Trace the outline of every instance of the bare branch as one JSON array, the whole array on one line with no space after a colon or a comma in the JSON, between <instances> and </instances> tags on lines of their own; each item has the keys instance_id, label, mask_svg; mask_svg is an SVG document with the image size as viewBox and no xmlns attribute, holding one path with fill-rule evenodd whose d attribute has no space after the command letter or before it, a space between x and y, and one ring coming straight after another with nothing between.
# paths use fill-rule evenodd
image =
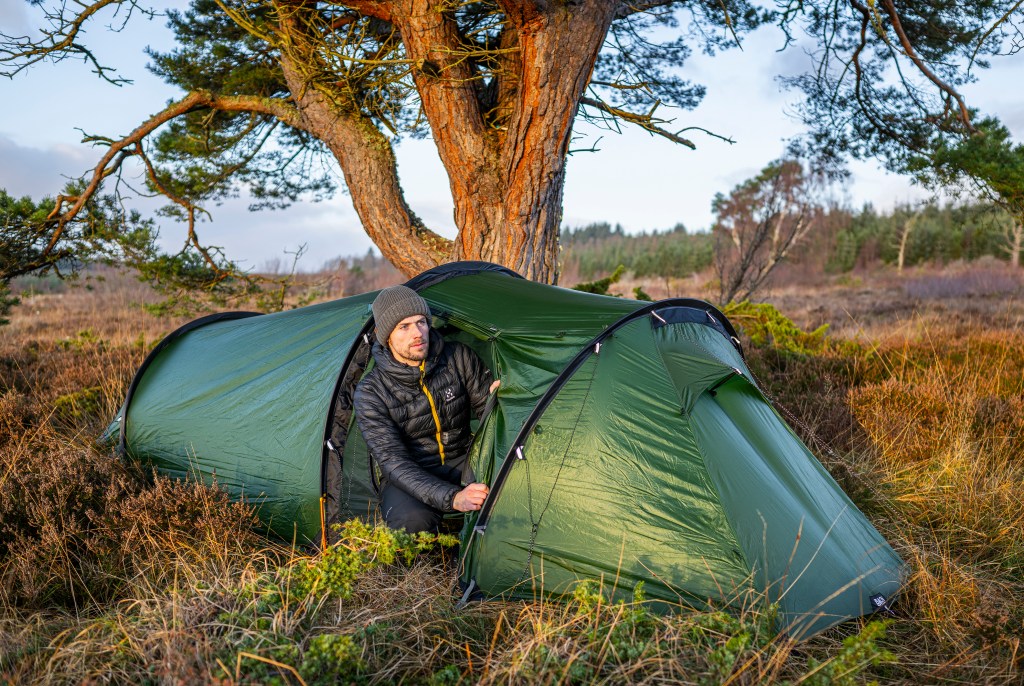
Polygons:
<instances>
[{"instance_id":1,"label":"bare branch","mask_svg":"<svg viewBox=\"0 0 1024 686\"><path fill-rule=\"evenodd\" d=\"M969 60L967 69L969 73L971 67L974 63L982 47L995 30L1006 23L1009 20L1010 16L1024 5L1024 0L1016 0L1018 1L997 20L993 24L979 39Z\"/></svg>"},{"instance_id":2,"label":"bare branch","mask_svg":"<svg viewBox=\"0 0 1024 686\"><path fill-rule=\"evenodd\" d=\"M347 7L363 15L373 17L384 21L391 22L394 20L392 4L389 0L347 0L343 2L333 3Z\"/></svg>"},{"instance_id":3,"label":"bare branch","mask_svg":"<svg viewBox=\"0 0 1024 686\"><path fill-rule=\"evenodd\" d=\"M668 123L663 120L654 119L650 114L639 114L617 108L595 99L583 96L580 100L580 105L591 107L617 118L636 125L654 134L665 138L675 143L683 145L691 149L696 149L696 145L691 141L658 126L659 123Z\"/></svg>"},{"instance_id":4,"label":"bare branch","mask_svg":"<svg viewBox=\"0 0 1024 686\"><path fill-rule=\"evenodd\" d=\"M228 112L255 112L275 117L293 126L301 128L297 111L291 106L280 100L250 96L218 96L205 91L197 91L170 105L147 120L125 137L115 140L89 136L86 141L99 142L110 147L94 168L85 189L76 196L58 196L54 208L46 220L52 234L43 254L44 258L53 251L68 224L73 221L99 189L104 179L118 171L127 158L139 155L141 142L162 125L176 118L197 110L212 109Z\"/></svg>"},{"instance_id":5,"label":"bare branch","mask_svg":"<svg viewBox=\"0 0 1024 686\"><path fill-rule=\"evenodd\" d=\"M157 191L185 210L188 220L188 230L186 246L191 245L198 251L207 265L216 275L215 284L233 275L233 271L223 269L212 256L207 248L200 243L196 230L196 214L200 212L209 216L207 212L190 201L174 194L160 179L154 166L139 142L135 144L135 153L142 161L147 171L147 176Z\"/></svg>"},{"instance_id":6,"label":"bare branch","mask_svg":"<svg viewBox=\"0 0 1024 686\"><path fill-rule=\"evenodd\" d=\"M48 58L57 61L73 56L80 56L88 63L92 64L97 75L115 85L122 85L131 81L107 75L114 69L101 65L94 53L77 40L85 24L95 17L97 13L108 7L128 7L126 21L133 11L140 11L152 17L155 13L151 10L139 7L137 0L97 0L78 12L65 12L63 7L58 11L47 11L46 18L53 28L40 31L41 37L34 39L28 36L13 36L1 32L0 64L11 65L8 69L0 71L0 75L11 77L33 65Z\"/></svg>"}]
</instances>

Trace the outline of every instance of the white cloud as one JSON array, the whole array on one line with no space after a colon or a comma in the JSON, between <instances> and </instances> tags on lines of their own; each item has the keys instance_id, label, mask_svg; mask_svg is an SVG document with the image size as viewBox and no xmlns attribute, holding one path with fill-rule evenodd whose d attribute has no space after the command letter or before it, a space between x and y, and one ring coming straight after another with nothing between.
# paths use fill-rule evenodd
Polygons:
<instances>
[{"instance_id":1,"label":"white cloud","mask_svg":"<svg viewBox=\"0 0 1024 686\"><path fill-rule=\"evenodd\" d=\"M96 162L87 157L83 149L63 144L57 144L45 149L19 145L9 134L0 132L0 188L4 188L11 195L20 197L26 195L37 199L47 196L53 196L60 192L68 179L79 175Z\"/></svg>"}]
</instances>

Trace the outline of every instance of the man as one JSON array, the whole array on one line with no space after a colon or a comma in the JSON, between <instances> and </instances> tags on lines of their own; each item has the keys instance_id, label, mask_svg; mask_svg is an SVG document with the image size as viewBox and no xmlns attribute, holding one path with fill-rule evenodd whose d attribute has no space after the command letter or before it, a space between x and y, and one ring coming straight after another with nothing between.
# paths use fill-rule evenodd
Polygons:
<instances>
[{"instance_id":1,"label":"man","mask_svg":"<svg viewBox=\"0 0 1024 686\"><path fill-rule=\"evenodd\" d=\"M463 344L446 341L429 326L431 314L427 302L414 291L403 285L383 289L372 304L376 336L372 351L376 366L357 386L353 399L359 428L381 473L381 507L387 526L413 533L421 531L437 532L444 513L479 510L488 493L488 485L481 483L460 484L472 439L470 428L470 410L480 417L489 396L499 384L476 354Z\"/></svg>"}]
</instances>

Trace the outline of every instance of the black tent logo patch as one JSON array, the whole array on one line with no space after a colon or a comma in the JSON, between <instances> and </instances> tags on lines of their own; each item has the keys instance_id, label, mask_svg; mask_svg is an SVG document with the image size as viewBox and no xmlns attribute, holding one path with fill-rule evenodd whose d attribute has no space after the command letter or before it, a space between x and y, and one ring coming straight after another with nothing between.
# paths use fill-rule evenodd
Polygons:
<instances>
[{"instance_id":1,"label":"black tent logo patch","mask_svg":"<svg viewBox=\"0 0 1024 686\"><path fill-rule=\"evenodd\" d=\"M880 609L885 608L887 604L887 600L885 596L880 594L877 594L870 597L871 602L875 609Z\"/></svg>"}]
</instances>

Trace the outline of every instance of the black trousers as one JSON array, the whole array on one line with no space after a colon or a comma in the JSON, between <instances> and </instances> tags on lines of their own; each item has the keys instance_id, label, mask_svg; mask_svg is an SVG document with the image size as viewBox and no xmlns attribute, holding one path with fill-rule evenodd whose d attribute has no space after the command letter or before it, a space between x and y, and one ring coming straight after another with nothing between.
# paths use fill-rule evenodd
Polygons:
<instances>
[{"instance_id":1,"label":"black trousers","mask_svg":"<svg viewBox=\"0 0 1024 686\"><path fill-rule=\"evenodd\" d=\"M386 482L381 490L381 511L388 527L392 529L404 529L409 533L427 532L432 533L439 532L444 513L421 501L394 485Z\"/></svg>"}]
</instances>

